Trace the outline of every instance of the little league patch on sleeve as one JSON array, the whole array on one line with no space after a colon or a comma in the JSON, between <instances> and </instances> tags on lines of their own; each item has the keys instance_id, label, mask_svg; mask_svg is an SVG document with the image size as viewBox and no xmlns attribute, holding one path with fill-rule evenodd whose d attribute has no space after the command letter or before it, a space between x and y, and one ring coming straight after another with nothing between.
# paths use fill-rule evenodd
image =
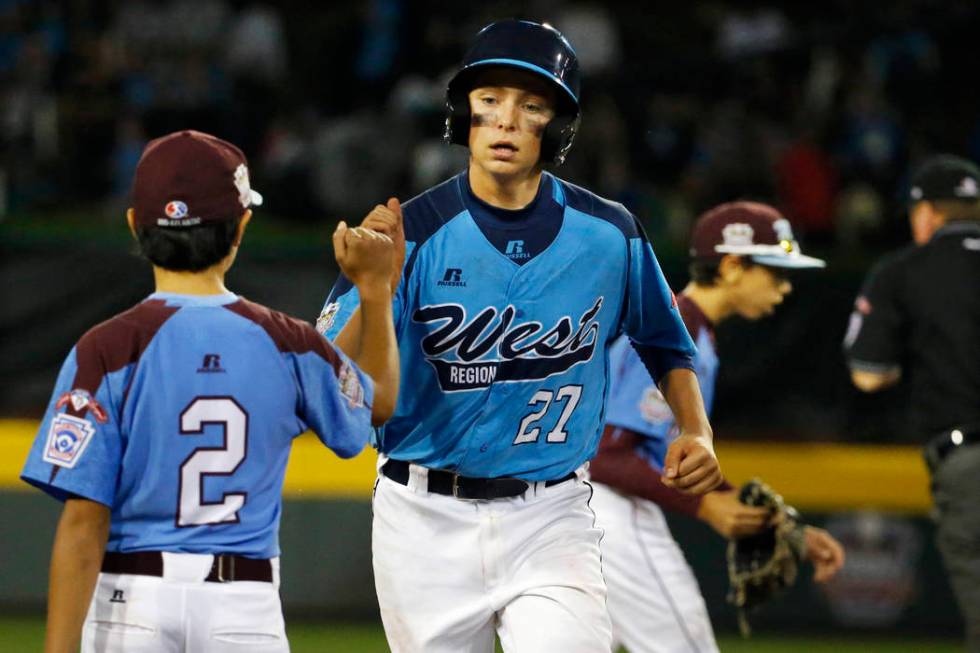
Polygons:
<instances>
[{"instance_id":1,"label":"little league patch on sleeve","mask_svg":"<svg viewBox=\"0 0 980 653\"><path fill-rule=\"evenodd\" d=\"M81 457L95 431L95 427L89 420L79 418L64 414L59 414L54 417L51 423L47 441L43 456L43 461L66 468L73 468Z\"/></svg>"},{"instance_id":2,"label":"little league patch on sleeve","mask_svg":"<svg viewBox=\"0 0 980 653\"><path fill-rule=\"evenodd\" d=\"M658 424L673 419L673 415L670 408L659 389L655 386L649 386L644 391L641 399L639 403L639 409L644 420L653 424Z\"/></svg>"},{"instance_id":3,"label":"little league patch on sleeve","mask_svg":"<svg viewBox=\"0 0 980 653\"><path fill-rule=\"evenodd\" d=\"M357 373L350 363L344 362L340 371L338 381L341 394L348 400L348 403L351 408L358 408L364 406L364 391Z\"/></svg>"}]
</instances>

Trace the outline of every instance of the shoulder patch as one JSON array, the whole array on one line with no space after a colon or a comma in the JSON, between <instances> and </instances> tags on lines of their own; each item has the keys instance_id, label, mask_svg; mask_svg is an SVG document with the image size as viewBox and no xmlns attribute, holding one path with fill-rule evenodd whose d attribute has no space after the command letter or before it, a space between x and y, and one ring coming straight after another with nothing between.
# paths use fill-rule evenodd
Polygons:
<instances>
[{"instance_id":1,"label":"shoulder patch","mask_svg":"<svg viewBox=\"0 0 980 653\"><path fill-rule=\"evenodd\" d=\"M674 416L660 390L654 384L646 388L639 403L639 409L644 420L652 424L657 424L672 420Z\"/></svg>"},{"instance_id":2,"label":"shoulder patch","mask_svg":"<svg viewBox=\"0 0 980 653\"><path fill-rule=\"evenodd\" d=\"M63 394L56 403L56 409L70 409L75 411L78 415L83 417L87 412L91 412L98 423L106 423L108 420L108 416L105 410L87 390L77 388Z\"/></svg>"},{"instance_id":3,"label":"shoulder patch","mask_svg":"<svg viewBox=\"0 0 980 653\"><path fill-rule=\"evenodd\" d=\"M338 377L338 383L341 394L347 399L349 405L352 409L364 406L364 390L357 373L349 362L344 361L341 367Z\"/></svg>"},{"instance_id":4,"label":"shoulder patch","mask_svg":"<svg viewBox=\"0 0 980 653\"><path fill-rule=\"evenodd\" d=\"M333 326L337 315L340 309L340 305L338 301L334 301L325 306L317 320L315 327L318 332L323 335L326 335L327 331Z\"/></svg>"},{"instance_id":5,"label":"shoulder patch","mask_svg":"<svg viewBox=\"0 0 980 653\"><path fill-rule=\"evenodd\" d=\"M73 468L84 454L86 448L95 432L95 426L88 420L75 417L65 414L59 414L54 417L51 423L43 456L43 461L66 468Z\"/></svg>"}]
</instances>

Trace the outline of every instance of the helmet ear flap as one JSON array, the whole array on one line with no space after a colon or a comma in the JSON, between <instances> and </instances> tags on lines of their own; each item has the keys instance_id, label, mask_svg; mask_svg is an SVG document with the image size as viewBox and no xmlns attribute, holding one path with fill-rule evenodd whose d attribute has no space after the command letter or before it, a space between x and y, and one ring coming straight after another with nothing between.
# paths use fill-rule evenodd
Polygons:
<instances>
[{"instance_id":1,"label":"helmet ear flap","mask_svg":"<svg viewBox=\"0 0 980 653\"><path fill-rule=\"evenodd\" d=\"M468 137L471 120L468 96L452 94L447 96L446 109L445 130L443 136L444 141L448 144L456 144L468 146L469 142Z\"/></svg>"},{"instance_id":2,"label":"helmet ear flap","mask_svg":"<svg viewBox=\"0 0 980 653\"><path fill-rule=\"evenodd\" d=\"M541 160L559 166L563 164L571 148L580 123L580 112L574 114L556 115L547 126L542 137L541 154Z\"/></svg>"}]
</instances>

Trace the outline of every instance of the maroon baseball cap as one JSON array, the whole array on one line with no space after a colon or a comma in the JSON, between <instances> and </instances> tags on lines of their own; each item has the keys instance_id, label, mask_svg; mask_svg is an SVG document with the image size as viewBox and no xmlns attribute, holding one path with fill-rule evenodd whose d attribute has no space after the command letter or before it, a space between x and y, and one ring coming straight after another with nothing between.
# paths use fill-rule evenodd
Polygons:
<instances>
[{"instance_id":1,"label":"maroon baseball cap","mask_svg":"<svg viewBox=\"0 0 980 653\"><path fill-rule=\"evenodd\" d=\"M790 222L771 206L756 202L740 201L722 204L706 212L697 221L692 232L690 255L697 259L718 259L727 254L746 256L756 263L767 266L789 268L825 268L825 262L820 259L803 255L793 234Z\"/></svg>"},{"instance_id":2,"label":"maroon baseball cap","mask_svg":"<svg viewBox=\"0 0 980 653\"><path fill-rule=\"evenodd\" d=\"M136 224L144 226L178 228L189 227L209 222L222 222L238 218L251 206L262 205L262 196L250 188L247 160L239 148L214 136L193 130L183 130L151 141L145 148L137 165L132 190L132 200Z\"/></svg>"}]
</instances>

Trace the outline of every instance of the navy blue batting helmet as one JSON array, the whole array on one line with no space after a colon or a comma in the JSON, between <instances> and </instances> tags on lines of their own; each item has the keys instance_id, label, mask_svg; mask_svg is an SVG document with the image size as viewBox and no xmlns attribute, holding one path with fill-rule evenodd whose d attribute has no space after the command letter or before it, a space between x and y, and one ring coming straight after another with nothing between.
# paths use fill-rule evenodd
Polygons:
<instances>
[{"instance_id":1,"label":"navy blue batting helmet","mask_svg":"<svg viewBox=\"0 0 980 653\"><path fill-rule=\"evenodd\" d=\"M470 123L470 110L468 98L476 74L486 67L495 66L513 67L539 74L554 85L558 99L555 116L548 125L542 137L541 159L559 165L565 160L578 128L580 114L579 105L580 75L578 59L572 47L562 34L550 25L510 19L492 23L481 30L464 58L460 69L449 82L447 89L447 112L445 138L448 142L467 146Z\"/></svg>"}]
</instances>

